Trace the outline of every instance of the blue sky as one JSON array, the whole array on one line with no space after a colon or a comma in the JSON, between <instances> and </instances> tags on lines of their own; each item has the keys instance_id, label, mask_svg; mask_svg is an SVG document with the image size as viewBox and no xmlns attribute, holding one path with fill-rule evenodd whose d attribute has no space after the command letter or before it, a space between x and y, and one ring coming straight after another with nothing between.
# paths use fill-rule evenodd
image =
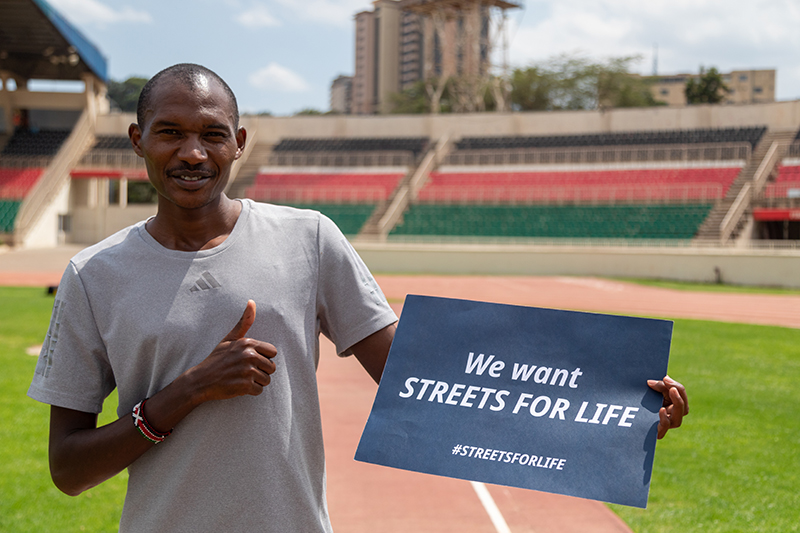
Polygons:
<instances>
[{"instance_id":1,"label":"blue sky","mask_svg":"<svg viewBox=\"0 0 800 533\"><path fill-rule=\"evenodd\" d=\"M111 78L120 80L136 74L148 77L167 66L180 62L202 63L218 73L234 88L243 112L269 111L277 115L291 114L305 108L328 109L330 83L338 74L352 74L354 66L354 13L372 8L369 0L134 0L47 0L97 45L108 60ZM611 56L642 55L636 71L651 73L654 43L658 43L658 73L696 72L700 65L717 67L722 71L757 68L777 68L777 99L800 99L800 3L795 0L556 0L528 0L523 10L510 11L510 64L518 67L562 53L578 53L598 59Z\"/></svg>"}]
</instances>

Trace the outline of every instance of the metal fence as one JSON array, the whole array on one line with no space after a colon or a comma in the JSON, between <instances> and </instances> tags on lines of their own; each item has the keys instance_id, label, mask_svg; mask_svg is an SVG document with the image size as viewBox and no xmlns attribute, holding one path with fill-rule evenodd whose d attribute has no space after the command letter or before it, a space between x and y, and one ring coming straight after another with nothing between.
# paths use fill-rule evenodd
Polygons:
<instances>
[{"instance_id":1,"label":"metal fence","mask_svg":"<svg viewBox=\"0 0 800 533\"><path fill-rule=\"evenodd\" d=\"M713 143L709 144L653 145L575 148L528 148L454 151L446 157L446 165L506 165L529 164L585 164L647 162L679 162L748 160L752 146L748 143Z\"/></svg>"},{"instance_id":2,"label":"metal fence","mask_svg":"<svg viewBox=\"0 0 800 533\"><path fill-rule=\"evenodd\" d=\"M0 167L9 168L47 168L53 159L53 156L0 156Z\"/></svg>"},{"instance_id":3,"label":"metal fence","mask_svg":"<svg viewBox=\"0 0 800 533\"><path fill-rule=\"evenodd\" d=\"M790 144L784 157L796 158L800 158L800 141L795 141L791 144Z\"/></svg>"},{"instance_id":4,"label":"metal fence","mask_svg":"<svg viewBox=\"0 0 800 533\"><path fill-rule=\"evenodd\" d=\"M297 166L366 167L389 166L411 166L415 164L415 156L413 152L386 151L376 151L372 152L273 152L269 159L269 166Z\"/></svg>"},{"instance_id":5,"label":"metal fence","mask_svg":"<svg viewBox=\"0 0 800 533\"><path fill-rule=\"evenodd\" d=\"M565 187L489 188L472 189L461 187L447 187L423 189L417 199L419 203L463 204L553 204L600 204L637 203L649 204L664 203L715 203L721 200L724 194L724 187L719 184L696 183L696 184L664 185L655 184L639 185L616 185Z\"/></svg>"},{"instance_id":6,"label":"metal fence","mask_svg":"<svg viewBox=\"0 0 800 533\"><path fill-rule=\"evenodd\" d=\"M724 244L716 240L710 241L691 239L661 239L617 238L613 239L605 238L568 238L504 237L454 236L398 235L388 235L388 243L399 244L444 245L515 246L574 247L586 247L609 248L614 247L633 248L728 248L762 250L775 250L800 251L800 240L753 240L745 242L730 241Z\"/></svg>"},{"instance_id":7,"label":"metal fence","mask_svg":"<svg viewBox=\"0 0 800 533\"><path fill-rule=\"evenodd\" d=\"M145 168L144 161L132 150L91 150L80 159L79 166L91 168Z\"/></svg>"},{"instance_id":8,"label":"metal fence","mask_svg":"<svg viewBox=\"0 0 800 533\"><path fill-rule=\"evenodd\" d=\"M313 204L318 203L341 204L377 204L386 200L389 194L385 188L375 187L341 188L321 187L289 188L275 188L268 185L257 185L247 189L247 196L255 200L291 204Z\"/></svg>"}]
</instances>

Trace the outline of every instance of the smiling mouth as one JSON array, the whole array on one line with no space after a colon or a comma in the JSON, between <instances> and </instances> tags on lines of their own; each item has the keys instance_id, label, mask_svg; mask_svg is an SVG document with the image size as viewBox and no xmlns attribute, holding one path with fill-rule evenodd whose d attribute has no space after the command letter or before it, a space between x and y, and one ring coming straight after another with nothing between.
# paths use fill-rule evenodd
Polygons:
<instances>
[{"instance_id":1,"label":"smiling mouth","mask_svg":"<svg viewBox=\"0 0 800 533\"><path fill-rule=\"evenodd\" d=\"M214 174L205 172L192 172L188 173L184 172L180 172L176 173L171 173L170 176L171 178L187 182L196 182L212 178Z\"/></svg>"}]
</instances>

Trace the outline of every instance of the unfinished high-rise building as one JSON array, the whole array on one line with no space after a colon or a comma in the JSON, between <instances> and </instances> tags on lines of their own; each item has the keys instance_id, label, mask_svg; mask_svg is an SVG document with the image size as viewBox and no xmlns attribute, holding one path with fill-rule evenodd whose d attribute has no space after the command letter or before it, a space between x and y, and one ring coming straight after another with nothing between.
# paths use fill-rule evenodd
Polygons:
<instances>
[{"instance_id":1,"label":"unfinished high-rise building","mask_svg":"<svg viewBox=\"0 0 800 533\"><path fill-rule=\"evenodd\" d=\"M507 44L505 37L505 10L521 7L519 3L496 0L375 0L372 10L355 14L355 68L352 112L356 114L390 113L393 106L391 95L410 88L420 81L424 82L433 113L439 112L439 103L445 87L449 87L454 104L459 111L482 111L485 91L492 90L500 110L505 106L504 88L498 76L505 62ZM499 55L501 65L493 65L492 58Z\"/></svg>"}]
</instances>

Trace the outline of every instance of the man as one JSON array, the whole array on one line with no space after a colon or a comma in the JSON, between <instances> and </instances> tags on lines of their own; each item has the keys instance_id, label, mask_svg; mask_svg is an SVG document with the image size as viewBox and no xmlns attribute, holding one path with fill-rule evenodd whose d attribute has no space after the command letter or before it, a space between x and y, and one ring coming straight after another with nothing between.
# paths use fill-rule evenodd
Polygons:
<instances>
[{"instance_id":1,"label":"man","mask_svg":"<svg viewBox=\"0 0 800 533\"><path fill-rule=\"evenodd\" d=\"M158 73L143 89L129 134L136 153L144 159L149 178L158 193L158 214L78 254L70 263L60 285L49 329L29 395L51 405L50 464L53 481L65 493L75 495L129 468L129 484L120 531L254 531L301 532L330 531L325 495L324 462L315 375L320 331L333 340L340 354L353 353L375 381L379 381L394 334L396 318L366 267L336 227L320 213L229 199L224 193L232 163L242 155L247 133L239 126L235 96L223 80L203 66L180 64ZM651 385L666 397L658 435L680 424L685 404L684 388L665 379ZM119 394L119 420L98 429L97 416L104 399L116 386Z\"/></svg>"}]
</instances>

